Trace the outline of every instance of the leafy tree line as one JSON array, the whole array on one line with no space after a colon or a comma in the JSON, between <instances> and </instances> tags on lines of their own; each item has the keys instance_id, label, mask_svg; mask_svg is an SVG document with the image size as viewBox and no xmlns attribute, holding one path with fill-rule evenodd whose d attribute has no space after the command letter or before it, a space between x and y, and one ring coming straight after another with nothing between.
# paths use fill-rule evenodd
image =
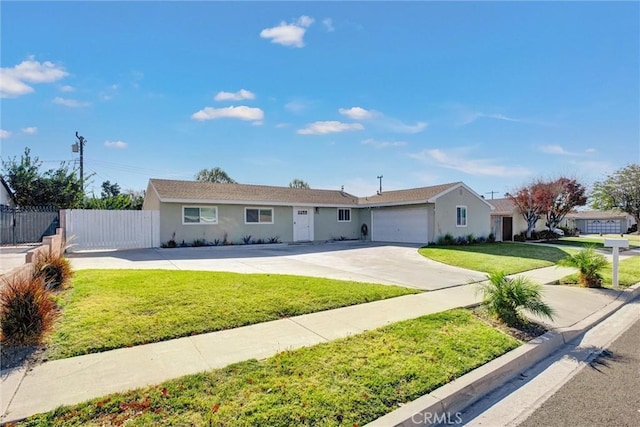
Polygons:
<instances>
[{"instance_id":1,"label":"leafy tree line","mask_svg":"<svg viewBox=\"0 0 640 427\"><path fill-rule=\"evenodd\" d=\"M207 182L229 184L237 184L238 182L229 176L224 170L219 167L215 167L210 169L201 169L194 177L196 181L203 182ZM291 188L306 189L310 188L309 184L303 180L296 178L291 181L288 186Z\"/></svg>"},{"instance_id":2,"label":"leafy tree line","mask_svg":"<svg viewBox=\"0 0 640 427\"><path fill-rule=\"evenodd\" d=\"M144 194L131 191L123 193L117 183L112 184L108 181L103 182L100 198L93 195L89 197L85 193L76 170L67 163L62 161L58 168L41 171L42 161L37 157L32 157L30 148L25 148L25 152L19 159L15 157L7 160L2 160L3 177L13 192L18 206L55 206L61 209L83 208L90 209L142 209Z\"/></svg>"}]
</instances>

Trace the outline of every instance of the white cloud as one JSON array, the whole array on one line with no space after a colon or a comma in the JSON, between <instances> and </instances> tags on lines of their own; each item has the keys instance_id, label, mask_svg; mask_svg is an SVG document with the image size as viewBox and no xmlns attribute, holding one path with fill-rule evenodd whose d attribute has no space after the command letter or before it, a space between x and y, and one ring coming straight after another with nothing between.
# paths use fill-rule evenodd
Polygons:
<instances>
[{"instance_id":1,"label":"white cloud","mask_svg":"<svg viewBox=\"0 0 640 427\"><path fill-rule=\"evenodd\" d=\"M361 140L361 144L366 145L370 145L376 148L398 147L407 145L407 142L403 141L383 141L375 140L370 138L362 141Z\"/></svg>"},{"instance_id":2,"label":"white cloud","mask_svg":"<svg viewBox=\"0 0 640 427\"><path fill-rule=\"evenodd\" d=\"M11 136L11 132L7 131L3 129L0 129L0 139L5 139L10 137Z\"/></svg>"},{"instance_id":3,"label":"white cloud","mask_svg":"<svg viewBox=\"0 0 640 427\"><path fill-rule=\"evenodd\" d=\"M260 32L260 37L267 39L271 39L271 43L276 43L285 46L300 47L298 48L304 47L304 36L308 27L314 22L313 18L306 16L301 16L295 23L287 23L283 21L278 26L264 29Z\"/></svg>"},{"instance_id":4,"label":"white cloud","mask_svg":"<svg viewBox=\"0 0 640 427\"><path fill-rule=\"evenodd\" d=\"M68 75L64 68L49 61L41 62L35 61L32 55L28 59L13 67L9 68L0 68L0 97L3 98L21 96L32 92L35 90L26 83L50 83L62 79Z\"/></svg>"},{"instance_id":5,"label":"white cloud","mask_svg":"<svg viewBox=\"0 0 640 427\"><path fill-rule=\"evenodd\" d=\"M65 106L72 108L81 108L86 107L90 105L90 103L86 102L79 101L77 100L59 97L57 97L53 99L53 103Z\"/></svg>"},{"instance_id":6,"label":"white cloud","mask_svg":"<svg viewBox=\"0 0 640 427\"><path fill-rule=\"evenodd\" d=\"M517 166L513 167L504 166L497 164L495 159L465 158L469 151L469 148L460 148L447 151L440 149L432 149L424 150L418 153L411 154L410 157L420 161L459 171L476 176L490 176L505 177L526 176L531 174L532 172L526 168Z\"/></svg>"},{"instance_id":7,"label":"white cloud","mask_svg":"<svg viewBox=\"0 0 640 427\"><path fill-rule=\"evenodd\" d=\"M70 92L74 92L75 90L75 88L69 85L64 85L59 88L59 90L62 92L66 92L66 93Z\"/></svg>"},{"instance_id":8,"label":"white cloud","mask_svg":"<svg viewBox=\"0 0 640 427\"><path fill-rule=\"evenodd\" d=\"M309 107L309 103L307 101L301 100L294 100L284 105L285 108L293 113L298 114L302 113L304 111Z\"/></svg>"},{"instance_id":9,"label":"white cloud","mask_svg":"<svg viewBox=\"0 0 640 427\"><path fill-rule=\"evenodd\" d=\"M363 130L364 126L359 123L345 123L337 121L316 121L316 122L309 124L304 128L297 131L298 134L307 135L312 135L334 133L338 133L342 132L351 131Z\"/></svg>"},{"instance_id":10,"label":"white cloud","mask_svg":"<svg viewBox=\"0 0 640 427\"><path fill-rule=\"evenodd\" d=\"M538 147L538 150L544 153L549 154L569 156L583 156L588 154L592 154L598 151L593 148L589 148L581 152L574 152L566 150L563 146L557 145L549 144L551 145L543 145Z\"/></svg>"},{"instance_id":11,"label":"white cloud","mask_svg":"<svg viewBox=\"0 0 640 427\"><path fill-rule=\"evenodd\" d=\"M333 26L333 23L331 18L327 18L322 21L322 22L328 32L332 32L335 30Z\"/></svg>"},{"instance_id":12,"label":"white cloud","mask_svg":"<svg viewBox=\"0 0 640 427\"><path fill-rule=\"evenodd\" d=\"M264 117L264 112L259 108L255 108L244 106L237 106L239 107L229 106L231 107L219 108L207 107L191 115L192 119L201 121L218 119L223 118L234 118L247 121L262 121Z\"/></svg>"},{"instance_id":13,"label":"white cloud","mask_svg":"<svg viewBox=\"0 0 640 427\"><path fill-rule=\"evenodd\" d=\"M558 145L544 145L539 147L539 150L544 153L548 154L569 155L573 155L573 153L571 153L565 150L562 146Z\"/></svg>"},{"instance_id":14,"label":"white cloud","mask_svg":"<svg viewBox=\"0 0 640 427\"><path fill-rule=\"evenodd\" d=\"M401 133L407 133L412 134L421 132L428 127L428 123L424 122L417 122L414 124L407 124L399 120L389 117L384 117L376 120L376 124L385 129L389 131Z\"/></svg>"},{"instance_id":15,"label":"white cloud","mask_svg":"<svg viewBox=\"0 0 640 427\"><path fill-rule=\"evenodd\" d=\"M429 125L425 122L417 122L414 124L407 124L395 118L386 116L381 112L373 110L369 110L356 106L348 109L342 108L338 109L339 113L354 120L365 120L376 119L371 124L375 126L391 132L402 133L418 133L424 130Z\"/></svg>"},{"instance_id":16,"label":"white cloud","mask_svg":"<svg viewBox=\"0 0 640 427\"><path fill-rule=\"evenodd\" d=\"M363 108L359 107L353 107L348 109L342 108L338 109L339 113L345 116L354 120L359 120L370 119L380 114L372 110L367 110Z\"/></svg>"},{"instance_id":17,"label":"white cloud","mask_svg":"<svg viewBox=\"0 0 640 427\"><path fill-rule=\"evenodd\" d=\"M242 89L237 92L228 92L222 91L217 93L214 98L215 101L231 101L250 100L255 99L255 94L245 89Z\"/></svg>"},{"instance_id":18,"label":"white cloud","mask_svg":"<svg viewBox=\"0 0 640 427\"><path fill-rule=\"evenodd\" d=\"M32 135L37 133L38 128L36 127L26 127L21 129L23 133L27 134L31 134Z\"/></svg>"},{"instance_id":19,"label":"white cloud","mask_svg":"<svg viewBox=\"0 0 640 427\"><path fill-rule=\"evenodd\" d=\"M107 147L112 148L123 149L127 147L128 145L126 142L122 141L118 140L120 141L105 141L104 144Z\"/></svg>"},{"instance_id":20,"label":"white cloud","mask_svg":"<svg viewBox=\"0 0 640 427\"><path fill-rule=\"evenodd\" d=\"M284 123L279 123L274 126L277 128L285 128L291 126L289 125L291 124L287 123L282 122Z\"/></svg>"}]
</instances>

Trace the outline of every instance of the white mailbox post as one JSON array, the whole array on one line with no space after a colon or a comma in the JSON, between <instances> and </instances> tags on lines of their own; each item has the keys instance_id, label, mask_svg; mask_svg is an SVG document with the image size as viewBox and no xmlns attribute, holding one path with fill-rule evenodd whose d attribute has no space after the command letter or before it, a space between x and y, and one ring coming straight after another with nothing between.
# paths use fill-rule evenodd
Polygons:
<instances>
[{"instance_id":1,"label":"white mailbox post","mask_svg":"<svg viewBox=\"0 0 640 427\"><path fill-rule=\"evenodd\" d=\"M619 248L629 248L629 243L628 239L604 238L604 247L612 247L613 261L612 281L614 288L618 289L619 285L618 280L619 258Z\"/></svg>"}]
</instances>

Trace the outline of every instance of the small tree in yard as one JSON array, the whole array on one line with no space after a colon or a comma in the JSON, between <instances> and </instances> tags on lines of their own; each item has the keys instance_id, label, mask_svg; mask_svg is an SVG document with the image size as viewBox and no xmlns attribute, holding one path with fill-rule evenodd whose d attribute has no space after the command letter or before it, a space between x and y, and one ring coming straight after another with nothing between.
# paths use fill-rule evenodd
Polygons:
<instances>
[{"instance_id":1,"label":"small tree in yard","mask_svg":"<svg viewBox=\"0 0 640 427\"><path fill-rule=\"evenodd\" d=\"M500 320L508 325L514 326L523 323L524 319L521 311L527 311L533 314L545 317L552 320L554 312L552 308L542 301L540 286L532 283L524 277L508 278L504 272L494 272L488 275L488 282L482 284L480 289L483 295L483 300L482 304L486 307L490 315L496 316Z\"/></svg>"},{"instance_id":2,"label":"small tree in yard","mask_svg":"<svg viewBox=\"0 0 640 427\"><path fill-rule=\"evenodd\" d=\"M594 183L592 194L592 207L603 210L618 209L633 216L637 224L640 224L640 164L631 164L614 172L603 181Z\"/></svg>"},{"instance_id":3,"label":"small tree in yard","mask_svg":"<svg viewBox=\"0 0 640 427\"><path fill-rule=\"evenodd\" d=\"M562 221L567 214L576 207L585 205L587 201L585 187L574 179L561 177L550 181L537 180L527 185L521 187L508 196L516 206L527 223L526 237L530 238L536 223L540 218L545 217L545 224L551 231Z\"/></svg>"},{"instance_id":4,"label":"small tree in yard","mask_svg":"<svg viewBox=\"0 0 640 427\"><path fill-rule=\"evenodd\" d=\"M602 276L598 272L609 264L605 257L595 251L594 247L587 247L578 252L559 261L558 265L577 268L579 271L579 283L585 287L601 287L602 283Z\"/></svg>"},{"instance_id":5,"label":"small tree in yard","mask_svg":"<svg viewBox=\"0 0 640 427\"><path fill-rule=\"evenodd\" d=\"M577 207L586 205L587 201L586 192L586 188L576 180L562 177L550 182L544 184L543 196L544 206L543 210L546 216L546 220L545 224L548 228L551 231L557 227L569 212Z\"/></svg>"},{"instance_id":6,"label":"small tree in yard","mask_svg":"<svg viewBox=\"0 0 640 427\"><path fill-rule=\"evenodd\" d=\"M526 237L531 239L531 235L536 223L544 213L544 198L546 194L545 184L539 180L534 182L516 189L513 193L507 195L511 201L515 204L518 210L525 220L527 224Z\"/></svg>"}]
</instances>

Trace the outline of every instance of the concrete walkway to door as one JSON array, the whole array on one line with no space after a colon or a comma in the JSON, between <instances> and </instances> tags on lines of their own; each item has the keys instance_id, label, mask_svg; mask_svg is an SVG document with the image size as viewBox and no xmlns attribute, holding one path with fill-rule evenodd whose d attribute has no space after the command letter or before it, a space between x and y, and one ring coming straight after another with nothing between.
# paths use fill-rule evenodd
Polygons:
<instances>
[{"instance_id":1,"label":"concrete walkway to door","mask_svg":"<svg viewBox=\"0 0 640 427\"><path fill-rule=\"evenodd\" d=\"M219 271L246 273L290 274L404 286L426 290L435 290L477 282L487 278L484 273L438 263L420 255L417 251L418 245L384 244L354 241L316 244L285 244L206 247L73 253L69 255L74 269L100 268L111 269L165 269Z\"/></svg>"}]
</instances>

